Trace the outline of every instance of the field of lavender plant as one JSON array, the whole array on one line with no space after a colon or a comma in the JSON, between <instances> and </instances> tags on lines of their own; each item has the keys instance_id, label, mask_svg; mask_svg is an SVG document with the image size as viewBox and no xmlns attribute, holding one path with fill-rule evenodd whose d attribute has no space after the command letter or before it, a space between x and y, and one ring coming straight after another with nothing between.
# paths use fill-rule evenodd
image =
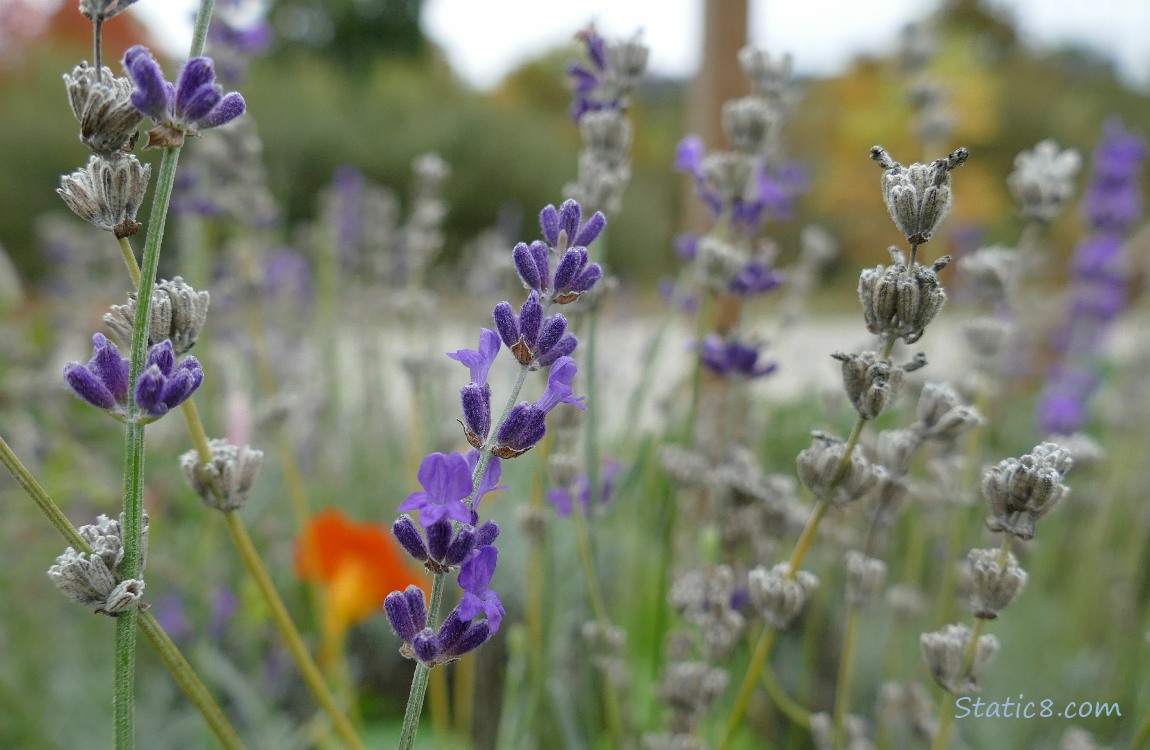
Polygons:
<instances>
[{"instance_id":1,"label":"field of lavender plant","mask_svg":"<svg viewBox=\"0 0 1150 750\"><path fill-rule=\"evenodd\" d=\"M962 110L932 72L939 37L927 21L905 30L899 69L917 154L878 145L849 154L845 172L868 169L868 193L850 200L874 208L885 243L855 264L848 221L794 222L843 155L803 163L787 126L804 105L790 59L749 45L736 54L747 94L722 105L722 147L683 132L673 164L706 220L698 232L676 226L673 267L632 278L607 262L634 196L633 153L641 148L647 50L639 36L612 40L585 28L568 68L570 134L581 146L566 182L522 210L528 216L453 248L446 226L454 166L437 153L411 153L408 184L386 188L352 163L327 174L307 220L288 220L274 154L262 144L246 64L267 47L269 28L233 3L202 1L188 58L169 62L143 44L112 50L101 34L133 0L80 0L94 31L93 57L59 73L86 157L58 181L59 213L39 218L36 252L49 272L32 282L0 250L0 458L3 464L0 587L11 604L0 619L0 748L420 748L718 750L785 748L1141 748L1150 746L1150 472L1146 282L1150 237L1142 212L1148 123L1091 114L1093 141L1072 146L1044 136L1016 155L960 143ZM1002 174L1001 196L980 232L950 226L963 201L980 203L984 174Z\"/></svg>"}]
</instances>

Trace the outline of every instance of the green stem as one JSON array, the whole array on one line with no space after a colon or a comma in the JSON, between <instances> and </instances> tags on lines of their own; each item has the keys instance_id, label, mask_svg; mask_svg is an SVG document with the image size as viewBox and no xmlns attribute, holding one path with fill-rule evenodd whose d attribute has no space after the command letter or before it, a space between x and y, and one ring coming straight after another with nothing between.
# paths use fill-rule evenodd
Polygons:
<instances>
[{"instance_id":1,"label":"green stem","mask_svg":"<svg viewBox=\"0 0 1150 750\"><path fill-rule=\"evenodd\" d=\"M588 333L585 346L584 385L586 401L593 406L585 413L584 422L585 449L589 492L588 508L598 508L601 493L600 480L600 454L599 450L596 399L597 385L595 371L598 331L598 310L593 307L588 314Z\"/></svg>"},{"instance_id":2,"label":"green stem","mask_svg":"<svg viewBox=\"0 0 1150 750\"><path fill-rule=\"evenodd\" d=\"M234 511L223 511L234 544L248 573L256 584L269 608L273 622L279 631L300 672L301 676L323 710L328 714L336 731L348 747L360 750L364 747L355 730L330 691L319 669L306 647L264 567L239 514Z\"/></svg>"},{"instance_id":3,"label":"green stem","mask_svg":"<svg viewBox=\"0 0 1150 750\"><path fill-rule=\"evenodd\" d=\"M849 608L847 617L839 672L836 686L833 716L832 743L833 748L840 748L844 746L845 736L845 720L847 713L849 701L849 688L861 610L858 605L852 603Z\"/></svg>"},{"instance_id":4,"label":"green stem","mask_svg":"<svg viewBox=\"0 0 1150 750\"><path fill-rule=\"evenodd\" d=\"M776 706L787 718L793 724L807 730L810 728L810 712L787 694L768 660L764 664L762 675L762 682L768 694Z\"/></svg>"},{"instance_id":5,"label":"green stem","mask_svg":"<svg viewBox=\"0 0 1150 750\"><path fill-rule=\"evenodd\" d=\"M138 289L140 280L140 268L135 257L134 252L128 239L125 237L118 239L118 244L121 251L121 254L134 286Z\"/></svg>"},{"instance_id":6,"label":"green stem","mask_svg":"<svg viewBox=\"0 0 1150 750\"><path fill-rule=\"evenodd\" d=\"M727 750L733 739L749 706L755 685L763 671L778 631L767 624L763 629L751 658L748 671L741 686L725 730L724 735L716 750Z\"/></svg>"},{"instance_id":7,"label":"green stem","mask_svg":"<svg viewBox=\"0 0 1150 750\"><path fill-rule=\"evenodd\" d=\"M138 615L139 629L151 644L177 683L200 712L222 745L229 750L243 748L243 744L223 713L177 648L149 611ZM73 548L85 554L92 554L93 550L79 534L52 499L15 455L8 444L0 437L0 461L21 487L33 500L56 529Z\"/></svg>"}]
</instances>

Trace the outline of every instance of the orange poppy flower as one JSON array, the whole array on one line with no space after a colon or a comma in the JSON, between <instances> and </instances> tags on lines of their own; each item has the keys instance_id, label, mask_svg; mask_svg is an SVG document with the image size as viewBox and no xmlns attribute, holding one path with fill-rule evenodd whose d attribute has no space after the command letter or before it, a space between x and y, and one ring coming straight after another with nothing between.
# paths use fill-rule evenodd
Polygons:
<instances>
[{"instance_id":1,"label":"orange poppy flower","mask_svg":"<svg viewBox=\"0 0 1150 750\"><path fill-rule=\"evenodd\" d=\"M295 569L301 580L318 582L323 590L325 601L324 627L326 638L339 641L349 628L380 610L387 595L393 591L401 591L413 584L427 591L425 579L410 563L404 551L386 528L379 524L353 522L341 510L327 509L314 515L309 521L296 545L295 556Z\"/></svg>"}]
</instances>

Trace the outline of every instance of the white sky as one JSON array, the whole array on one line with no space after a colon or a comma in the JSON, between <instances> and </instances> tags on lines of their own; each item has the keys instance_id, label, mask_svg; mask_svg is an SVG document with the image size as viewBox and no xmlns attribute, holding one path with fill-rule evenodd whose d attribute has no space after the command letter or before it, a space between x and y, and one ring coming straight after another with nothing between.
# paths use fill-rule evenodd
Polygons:
<instances>
[{"instance_id":1,"label":"white sky","mask_svg":"<svg viewBox=\"0 0 1150 750\"><path fill-rule=\"evenodd\" d=\"M571 41L573 34L593 19L600 32L608 36L629 36L640 28L651 51L651 70L662 75L688 76L697 66L701 34L702 0L574 0L546 2L542 0L426 0L424 11L425 33L445 49L453 66L465 78L481 88L492 87L509 70L551 48ZM851 58L861 53L893 50L900 28L937 7L939 0L803 0L751 0L751 42L773 53L792 53L799 75L827 75L840 71ZM993 5L1010 10L1026 43L1043 48L1069 42L1085 45L1115 59L1126 81L1150 90L1150 0L989 0ZM132 9L143 18L167 29L176 52L190 43L190 21L181 26L177 19L189 18L197 0L142 0Z\"/></svg>"}]
</instances>

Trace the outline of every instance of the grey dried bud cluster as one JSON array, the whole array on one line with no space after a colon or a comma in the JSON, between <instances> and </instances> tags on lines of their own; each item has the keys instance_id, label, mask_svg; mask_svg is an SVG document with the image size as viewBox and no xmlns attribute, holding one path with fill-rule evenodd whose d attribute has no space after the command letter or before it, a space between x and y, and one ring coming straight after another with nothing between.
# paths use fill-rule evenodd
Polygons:
<instances>
[{"instance_id":1,"label":"grey dried bud cluster","mask_svg":"<svg viewBox=\"0 0 1150 750\"><path fill-rule=\"evenodd\" d=\"M936 632L920 634L920 643L927 666L937 684L953 695L970 695L979 692L978 675L998 651L1000 642L992 635L984 635L978 638L970 666L964 670L965 653L971 636L971 630L963 625L951 624Z\"/></svg>"},{"instance_id":2,"label":"grey dried bud cluster","mask_svg":"<svg viewBox=\"0 0 1150 750\"><path fill-rule=\"evenodd\" d=\"M189 485L205 505L223 511L235 510L246 504L247 496L262 465L264 452L245 446L241 448L221 439L214 439L209 442L213 458L207 463L201 463L197 450L186 451L180 458L180 464Z\"/></svg>"},{"instance_id":3,"label":"grey dried bud cluster","mask_svg":"<svg viewBox=\"0 0 1150 750\"><path fill-rule=\"evenodd\" d=\"M614 686L625 687L629 684L631 677L630 665L624 657L626 642L626 632L621 628L609 624L605 625L595 621L586 621L581 628L583 638L592 654L592 662Z\"/></svg>"},{"instance_id":4,"label":"grey dried bud cluster","mask_svg":"<svg viewBox=\"0 0 1150 750\"><path fill-rule=\"evenodd\" d=\"M85 167L61 178L61 187L56 191L76 215L102 229L112 232L119 239L134 235L141 226L134 218L144 198L151 172L151 165L143 165L132 154L114 153L110 155L92 155Z\"/></svg>"},{"instance_id":5,"label":"grey dried bud cluster","mask_svg":"<svg viewBox=\"0 0 1150 750\"><path fill-rule=\"evenodd\" d=\"M883 199L896 226L911 244L915 246L927 242L948 211L951 203L951 172L967 160L969 153L966 148L959 148L946 157L927 164L915 163L907 167L893 160L880 145L871 148L871 156L884 170L881 181Z\"/></svg>"},{"instance_id":6,"label":"grey dried bud cluster","mask_svg":"<svg viewBox=\"0 0 1150 750\"><path fill-rule=\"evenodd\" d=\"M124 11L138 0L80 0L79 7L80 13L86 18L92 21L103 21L111 18Z\"/></svg>"},{"instance_id":7,"label":"grey dried bud cluster","mask_svg":"<svg viewBox=\"0 0 1150 750\"><path fill-rule=\"evenodd\" d=\"M1052 510L1070 490L1060 481L1073 464L1069 452L1055 443L1042 443L1020 458L1008 458L986 472L982 481L982 493L988 504L990 512L986 519L986 526L992 531L1003 531L1025 540L1033 538L1037 521Z\"/></svg>"},{"instance_id":8,"label":"grey dried bud cluster","mask_svg":"<svg viewBox=\"0 0 1150 750\"><path fill-rule=\"evenodd\" d=\"M629 152L634 130L620 109L603 109L586 113L579 119L579 127L584 146L578 157L577 181L564 186L564 192L574 196L583 206L596 206L608 213L617 213L621 206L623 192L631 177Z\"/></svg>"},{"instance_id":9,"label":"grey dried bud cluster","mask_svg":"<svg viewBox=\"0 0 1150 750\"><path fill-rule=\"evenodd\" d=\"M114 76L107 66L102 67L98 74L95 68L84 62L74 68L71 74L63 75L71 108L80 125L80 140L94 152L105 155L120 151L130 151L134 144L143 115L131 102L132 82L126 78Z\"/></svg>"},{"instance_id":10,"label":"grey dried bud cluster","mask_svg":"<svg viewBox=\"0 0 1150 750\"><path fill-rule=\"evenodd\" d=\"M879 692L877 712L881 723L887 726L899 726L908 728L921 740L926 744L932 743L938 728L937 717L937 709L926 688L918 682L903 683L889 682L882 685Z\"/></svg>"},{"instance_id":11,"label":"grey dried bud cluster","mask_svg":"<svg viewBox=\"0 0 1150 750\"><path fill-rule=\"evenodd\" d=\"M166 339L171 341L173 351L177 357L184 355L193 348L205 324L210 298L208 291L198 292L184 281L181 277L177 276L172 279L159 282L155 285L151 298L151 312L149 322L149 346L157 344ZM104 320L117 338L126 344L132 341L137 304L137 293L129 293L127 304L111 306L111 312L104 314Z\"/></svg>"},{"instance_id":12,"label":"grey dried bud cluster","mask_svg":"<svg viewBox=\"0 0 1150 750\"><path fill-rule=\"evenodd\" d=\"M692 732L717 698L723 694L728 682L728 675L726 671L701 661L678 661L670 664L664 672L657 689L659 701L670 710L669 727L675 734L684 734Z\"/></svg>"},{"instance_id":13,"label":"grey dried bud cluster","mask_svg":"<svg viewBox=\"0 0 1150 750\"><path fill-rule=\"evenodd\" d=\"M763 98L779 112L783 112L789 104L791 83L793 76L793 59L788 53L777 59L772 59L767 52L748 45L739 51L736 58L744 74L750 81L755 95Z\"/></svg>"},{"instance_id":14,"label":"grey dried bud cluster","mask_svg":"<svg viewBox=\"0 0 1150 750\"><path fill-rule=\"evenodd\" d=\"M858 291L868 332L885 337L903 338L908 344L916 342L944 304L947 295L939 283L937 274L950 263L950 256L942 256L928 268L916 262L908 269L904 255L892 246L889 251L894 263L888 267L880 265L872 269L865 269L860 276Z\"/></svg>"},{"instance_id":15,"label":"grey dried bud cluster","mask_svg":"<svg viewBox=\"0 0 1150 750\"><path fill-rule=\"evenodd\" d=\"M1016 249L999 245L983 246L960 259L958 266L963 276L964 283L975 299L987 306L995 306L1007 301L1010 284L1016 273L1019 255Z\"/></svg>"},{"instance_id":16,"label":"grey dried bud cluster","mask_svg":"<svg viewBox=\"0 0 1150 750\"><path fill-rule=\"evenodd\" d=\"M747 154L757 154L762 150L768 137L771 120L771 112L765 101L760 97L749 96L727 101L723 106L721 116L722 127L734 150Z\"/></svg>"},{"instance_id":17,"label":"grey dried bud cluster","mask_svg":"<svg viewBox=\"0 0 1150 750\"><path fill-rule=\"evenodd\" d=\"M915 452L922 443L922 434L916 429L905 428L886 430L881 431L876 438L872 451L876 463L887 468L893 475L904 476L909 473L911 460Z\"/></svg>"},{"instance_id":18,"label":"grey dried bud cluster","mask_svg":"<svg viewBox=\"0 0 1150 750\"><path fill-rule=\"evenodd\" d=\"M1019 213L1025 218L1048 222L1054 219L1073 195L1075 189L1074 180L1083 160L1075 149L1060 150L1054 139L1046 139L1037 144L1032 150L1020 152L1014 159L1015 170L1007 177L1007 185L1019 208Z\"/></svg>"},{"instance_id":19,"label":"grey dried bud cluster","mask_svg":"<svg viewBox=\"0 0 1150 750\"><path fill-rule=\"evenodd\" d=\"M749 259L748 254L735 244L709 234L699 240L695 261L696 274L700 282L707 288L714 291L727 290L732 282L747 266Z\"/></svg>"},{"instance_id":20,"label":"grey dried bud cluster","mask_svg":"<svg viewBox=\"0 0 1150 750\"><path fill-rule=\"evenodd\" d=\"M983 363L988 363L998 358L1002 351L1010 330L1010 324L1000 318L985 316L964 323L962 330L963 335L973 354Z\"/></svg>"},{"instance_id":21,"label":"grey dried bud cluster","mask_svg":"<svg viewBox=\"0 0 1150 750\"><path fill-rule=\"evenodd\" d=\"M937 382L929 382L924 386L919 398L917 409L917 422L915 426L925 438L947 442L954 440L985 421L976 409L965 403L955 389L947 383Z\"/></svg>"},{"instance_id":22,"label":"grey dried bud cluster","mask_svg":"<svg viewBox=\"0 0 1150 750\"><path fill-rule=\"evenodd\" d=\"M981 619L995 619L999 611L1007 606L1017 597L1028 578L1026 572L1020 568L1014 555L1008 554L1005 564L1000 563L1000 552L996 549L972 549L968 554L971 578L970 601L974 616Z\"/></svg>"},{"instance_id":23,"label":"grey dried bud cluster","mask_svg":"<svg viewBox=\"0 0 1150 750\"><path fill-rule=\"evenodd\" d=\"M681 486L696 486L702 483L711 467L711 462L701 453L673 444L669 444L662 447L659 454L660 466L672 481Z\"/></svg>"},{"instance_id":24,"label":"grey dried bud cluster","mask_svg":"<svg viewBox=\"0 0 1150 750\"><path fill-rule=\"evenodd\" d=\"M716 196L723 206L729 206L753 196L757 188L754 183L756 160L753 156L737 152L723 151L709 154L702 161L701 167L706 183L716 191Z\"/></svg>"},{"instance_id":25,"label":"grey dried bud cluster","mask_svg":"<svg viewBox=\"0 0 1150 750\"><path fill-rule=\"evenodd\" d=\"M852 550L845 554L847 602L851 605L861 608L865 608L874 596L880 592L884 584L887 571L887 565L884 561L867 556L860 552Z\"/></svg>"},{"instance_id":26,"label":"grey dried bud cluster","mask_svg":"<svg viewBox=\"0 0 1150 750\"><path fill-rule=\"evenodd\" d=\"M145 586L142 576L146 560L148 521L146 513L143 520L138 578L121 579L120 570L124 555L122 529L122 521L113 520L104 515L98 516L96 524L79 527L78 533L93 550L90 554L68 547L48 570L49 579L69 598L99 613L114 616L131 608L140 602Z\"/></svg>"},{"instance_id":27,"label":"grey dried bud cluster","mask_svg":"<svg viewBox=\"0 0 1150 750\"><path fill-rule=\"evenodd\" d=\"M722 661L729 657L731 650L741 637L746 627L746 621L742 614L732 607L732 599L735 589L735 575L731 566L721 565L716 567L708 574L701 571L688 571L676 579L668 595L670 603L683 619L701 630L703 655L710 661Z\"/></svg>"},{"instance_id":28,"label":"grey dried bud cluster","mask_svg":"<svg viewBox=\"0 0 1150 750\"><path fill-rule=\"evenodd\" d=\"M832 357L841 362L844 389L860 417L865 420L875 419L897 396L903 383L906 373L920 368L926 365L925 357L921 353L905 365L895 365L872 351L866 351L859 354L832 353Z\"/></svg>"},{"instance_id":29,"label":"grey dried bud cluster","mask_svg":"<svg viewBox=\"0 0 1150 750\"><path fill-rule=\"evenodd\" d=\"M836 743L834 735L835 731L831 714L826 712L819 712L811 715L810 720L810 730L813 746L818 750L834 750L840 747L850 750L874 750L875 745L868 736L868 726L866 721L863 717L853 714L846 715L843 719L843 731L845 735L845 744Z\"/></svg>"},{"instance_id":30,"label":"grey dried bud cluster","mask_svg":"<svg viewBox=\"0 0 1150 750\"><path fill-rule=\"evenodd\" d=\"M858 451L853 451L848 462L842 466L842 460L846 450L846 441L829 434L817 431L812 433L812 445L798 454L797 461L799 478L818 499L840 506L861 498L874 487L879 478L874 469Z\"/></svg>"},{"instance_id":31,"label":"grey dried bud cluster","mask_svg":"<svg viewBox=\"0 0 1150 750\"><path fill-rule=\"evenodd\" d=\"M748 591L751 604L771 627L780 630L787 628L801 612L809 596L818 585L818 578L813 574L803 570L796 571L793 577L788 577L789 567L788 563L782 563L769 570L762 566L757 566L748 572Z\"/></svg>"}]
</instances>

